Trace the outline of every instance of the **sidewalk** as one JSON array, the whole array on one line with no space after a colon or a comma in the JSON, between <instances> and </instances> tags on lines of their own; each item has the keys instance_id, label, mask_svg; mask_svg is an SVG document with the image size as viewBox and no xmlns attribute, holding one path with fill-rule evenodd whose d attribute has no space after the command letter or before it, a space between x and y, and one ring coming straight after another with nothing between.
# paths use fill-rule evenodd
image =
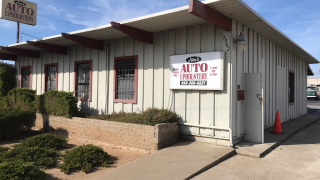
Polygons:
<instances>
[{"instance_id":1,"label":"sidewalk","mask_svg":"<svg viewBox=\"0 0 320 180\"><path fill-rule=\"evenodd\" d=\"M212 167L222 161L234 155L235 153L233 148L229 147L214 146L214 145L191 141L182 141L172 146L159 151L134 161L111 170L89 179L92 180L128 180L126 179L135 180L161 180L165 179L168 180L172 179L177 180L190 178Z\"/></svg>"},{"instance_id":2,"label":"sidewalk","mask_svg":"<svg viewBox=\"0 0 320 180\"><path fill-rule=\"evenodd\" d=\"M320 111L318 110L311 113L313 114L308 114L303 116L284 123L282 125L282 131L286 134L274 134L269 132L272 131L273 127L266 129L264 133L265 140L265 144L261 144L246 142L241 142L236 145L235 149L237 154L247 156L258 158L265 156L267 154L282 143L294 135L298 132L315 123L319 120L320 116Z\"/></svg>"}]
</instances>

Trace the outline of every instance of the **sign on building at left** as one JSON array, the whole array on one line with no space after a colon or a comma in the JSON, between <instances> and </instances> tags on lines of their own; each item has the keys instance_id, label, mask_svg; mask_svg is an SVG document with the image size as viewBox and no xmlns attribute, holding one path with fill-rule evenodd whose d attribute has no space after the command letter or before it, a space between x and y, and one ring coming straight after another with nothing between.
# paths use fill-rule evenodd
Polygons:
<instances>
[{"instance_id":1,"label":"sign on building at left","mask_svg":"<svg viewBox=\"0 0 320 180\"><path fill-rule=\"evenodd\" d=\"M0 19L4 19L16 22L27 24L29 25L33 25L33 26L37 24L37 5L38 4L23 0L0 0Z\"/></svg>"}]
</instances>

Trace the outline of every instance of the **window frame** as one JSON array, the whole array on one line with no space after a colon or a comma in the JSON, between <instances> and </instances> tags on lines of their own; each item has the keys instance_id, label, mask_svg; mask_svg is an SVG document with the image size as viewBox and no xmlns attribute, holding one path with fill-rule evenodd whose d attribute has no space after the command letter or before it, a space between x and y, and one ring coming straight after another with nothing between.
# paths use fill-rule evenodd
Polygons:
<instances>
[{"instance_id":1,"label":"window frame","mask_svg":"<svg viewBox=\"0 0 320 180\"><path fill-rule=\"evenodd\" d=\"M294 105L295 103L295 72L292 70L288 70L288 92L289 92L290 84L290 73L293 73L293 89L294 87L293 92L293 102L290 102L290 94L289 94L288 99L289 106L290 105Z\"/></svg>"},{"instance_id":2,"label":"window frame","mask_svg":"<svg viewBox=\"0 0 320 180\"><path fill-rule=\"evenodd\" d=\"M136 55L132 56L116 57L114 59L114 67L113 90L113 102L116 103L125 103L136 104L137 102L137 75L138 77L137 70L137 64L138 56ZM134 98L132 100L128 100L116 99L116 81L117 79L116 74L117 69L116 64L117 66L117 61L125 60L129 60L130 59L134 59L135 61L135 71L134 69L135 74L134 83Z\"/></svg>"},{"instance_id":3,"label":"window frame","mask_svg":"<svg viewBox=\"0 0 320 180\"><path fill-rule=\"evenodd\" d=\"M44 92L47 92L46 87L47 87L46 84L47 86L46 82L47 84L46 77L46 73L47 67L55 66L56 68L56 77L55 90L58 90L58 86L57 88L58 82L58 63L53 63L51 64L45 64L44 67Z\"/></svg>"},{"instance_id":4,"label":"window frame","mask_svg":"<svg viewBox=\"0 0 320 180\"><path fill-rule=\"evenodd\" d=\"M22 70L24 69L28 69L29 67L30 71L30 76L29 89L32 89L31 84L32 86L32 66L30 65L28 66L21 66L20 71L20 88L24 88L26 87L22 87L22 83L23 85L22 80Z\"/></svg>"},{"instance_id":5,"label":"window frame","mask_svg":"<svg viewBox=\"0 0 320 180\"><path fill-rule=\"evenodd\" d=\"M78 96L78 101L86 101L90 102L91 100L92 94L91 96L92 92L92 87L91 89L92 83L92 60L84 60L82 61L75 61L74 64L74 97L76 97L76 83L77 83L76 81L77 77L76 79L77 71L76 73L77 67L77 65L80 64L85 64L89 63L90 67L89 74L89 98L79 98Z\"/></svg>"}]
</instances>

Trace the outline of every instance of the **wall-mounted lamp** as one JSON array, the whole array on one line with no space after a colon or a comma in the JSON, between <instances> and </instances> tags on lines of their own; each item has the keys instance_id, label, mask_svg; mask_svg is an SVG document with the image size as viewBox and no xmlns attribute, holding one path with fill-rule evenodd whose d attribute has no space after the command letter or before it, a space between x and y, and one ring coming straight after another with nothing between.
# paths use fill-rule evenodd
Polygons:
<instances>
[{"instance_id":1,"label":"wall-mounted lamp","mask_svg":"<svg viewBox=\"0 0 320 180\"><path fill-rule=\"evenodd\" d=\"M245 36L242 31L241 33L240 31L239 39L234 39L234 42L238 43L237 44L237 50L240 51L246 50L247 44L247 42L245 40Z\"/></svg>"}]
</instances>

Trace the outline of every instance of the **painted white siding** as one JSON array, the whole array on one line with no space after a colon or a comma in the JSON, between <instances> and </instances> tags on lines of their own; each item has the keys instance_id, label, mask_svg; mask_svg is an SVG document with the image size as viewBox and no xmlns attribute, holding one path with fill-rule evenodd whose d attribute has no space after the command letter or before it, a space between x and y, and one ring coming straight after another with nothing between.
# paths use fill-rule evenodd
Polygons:
<instances>
[{"instance_id":1,"label":"painted white siding","mask_svg":"<svg viewBox=\"0 0 320 180\"><path fill-rule=\"evenodd\" d=\"M74 61L92 60L92 77L91 102L79 102L80 109L89 113L109 113L122 111L129 112L140 112L152 107L172 109L179 114L183 122L205 126L217 126L232 129L234 137L241 137L244 133L244 117L245 101L237 101L237 89L245 90L244 73L262 73L263 81L263 104L264 108L263 115L266 127L272 127L276 111L276 72L278 66L285 68L287 77L289 70L293 70L295 74L295 105L289 105L287 96L285 99L285 117L283 117L286 121L307 113L306 89L307 79L307 64L302 60L276 44L256 33L253 29L250 29L233 20L233 30L229 32L209 24L202 24L166 31L154 33L154 44L150 45L135 41L128 37L105 41L105 47L103 51L85 48L79 45L68 47L68 55L59 55L47 53L43 51L40 52L40 59L36 59L19 57L16 63L19 77L20 73L20 66L32 65L32 88L37 90L37 94L42 94L44 87L44 64L58 63L58 90L74 92ZM208 52L221 51L225 52L224 87L224 91L169 90L170 79L170 55ZM114 83L114 57L138 55L137 100L137 104L119 103L113 103ZM181 133L225 139L229 138L229 133L225 131L191 127L181 126ZM239 33L243 31L246 36L248 44L246 51L237 51L236 46L232 39L238 38ZM288 89L288 81L285 88Z\"/></svg>"}]
</instances>

